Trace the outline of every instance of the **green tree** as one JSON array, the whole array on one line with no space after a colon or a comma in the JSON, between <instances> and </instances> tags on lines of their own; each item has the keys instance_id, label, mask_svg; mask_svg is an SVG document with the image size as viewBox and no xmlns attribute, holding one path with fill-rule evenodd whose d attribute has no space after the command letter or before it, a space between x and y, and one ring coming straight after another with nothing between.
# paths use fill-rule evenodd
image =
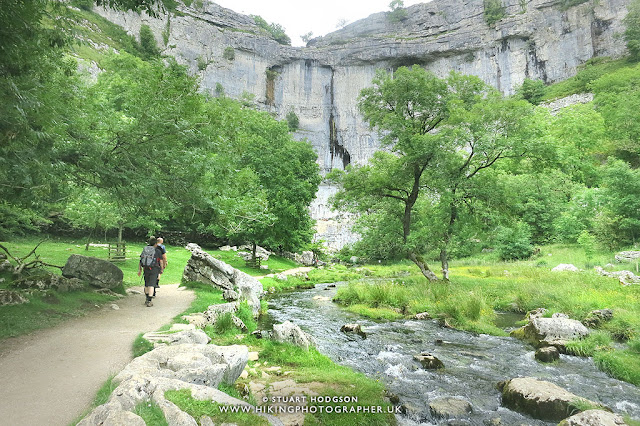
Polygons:
<instances>
[{"instance_id":1,"label":"green tree","mask_svg":"<svg viewBox=\"0 0 640 426\"><path fill-rule=\"evenodd\" d=\"M598 111L604 120L608 137L611 141L616 156L628 162L635 167L640 167L640 121L637 117L640 106L640 64L628 67L606 74L590 84L595 96L594 102Z\"/></svg>"},{"instance_id":2,"label":"green tree","mask_svg":"<svg viewBox=\"0 0 640 426\"><path fill-rule=\"evenodd\" d=\"M627 44L627 47L632 57L636 60L640 59L640 0L632 0L628 7L628 15L622 20L626 27L624 33L624 38Z\"/></svg>"},{"instance_id":3,"label":"green tree","mask_svg":"<svg viewBox=\"0 0 640 426\"><path fill-rule=\"evenodd\" d=\"M42 0L25 2L4 2L0 11L0 93L2 100L0 107L0 197L4 219L0 225L8 233L13 226L19 232L45 223L53 202L63 198L65 193L64 176L57 153L58 146L70 138L68 127L79 107L79 80L75 71L77 66L74 60L65 57L65 51L70 39L67 32L43 23L49 19L55 19L62 29L66 27L63 6Z\"/></svg>"},{"instance_id":4,"label":"green tree","mask_svg":"<svg viewBox=\"0 0 640 426\"><path fill-rule=\"evenodd\" d=\"M600 242L612 249L636 243L640 237L640 169L632 169L628 163L614 158L610 158L603 170L602 197L602 208L595 220L596 236Z\"/></svg>"},{"instance_id":5,"label":"green tree","mask_svg":"<svg viewBox=\"0 0 640 426\"><path fill-rule=\"evenodd\" d=\"M485 20L489 26L494 26L495 23L500 20L506 16L506 9L501 0L484 0L484 16Z\"/></svg>"},{"instance_id":6,"label":"green tree","mask_svg":"<svg viewBox=\"0 0 640 426\"><path fill-rule=\"evenodd\" d=\"M535 123L532 106L526 102L506 99L475 77L453 74L443 80L415 65L412 69L401 67L392 75L379 71L372 87L362 90L359 105L366 120L381 131L383 146L389 151L376 153L369 165L352 168L342 176L337 172L332 176L344 185L333 202L336 206L364 214L368 229L397 229L389 234L389 246L414 262L429 280L437 279L422 256L427 250L439 250L444 280L448 279L449 248L465 223L463 211L475 201L474 193L488 195L486 189L491 180L486 170L491 168L500 160L511 157L521 158L538 142L534 127L527 123Z\"/></svg>"},{"instance_id":7,"label":"green tree","mask_svg":"<svg viewBox=\"0 0 640 426\"><path fill-rule=\"evenodd\" d=\"M144 59L150 59L155 57L160 54L155 37L151 29L148 25L141 25L139 35L141 52Z\"/></svg>"},{"instance_id":8,"label":"green tree","mask_svg":"<svg viewBox=\"0 0 640 426\"><path fill-rule=\"evenodd\" d=\"M272 23L268 23L265 19L258 15L251 15L253 18L256 25L264 30L268 33L279 43L285 45L291 45L291 39L286 33L285 29L280 24Z\"/></svg>"},{"instance_id":9,"label":"green tree","mask_svg":"<svg viewBox=\"0 0 640 426\"><path fill-rule=\"evenodd\" d=\"M392 22L397 23L403 20L407 17L407 12L404 8L404 0L392 0L388 7L392 10L389 13L389 18Z\"/></svg>"},{"instance_id":10,"label":"green tree","mask_svg":"<svg viewBox=\"0 0 640 426\"><path fill-rule=\"evenodd\" d=\"M526 78L522 85L516 89L516 95L523 99L527 100L534 105L539 105L544 97L546 90L546 86L542 80L533 80Z\"/></svg>"},{"instance_id":11,"label":"green tree","mask_svg":"<svg viewBox=\"0 0 640 426\"><path fill-rule=\"evenodd\" d=\"M84 115L73 130L76 137L65 145L61 153L75 181L100 190L106 200L116 206L121 221L119 225L120 231L125 226L143 226L151 230L159 226L159 220L177 204L193 202L190 191L191 183L202 170L204 163L200 160L203 150L210 149L209 140L201 131L204 100L193 77L188 76L185 68L170 60L167 65L159 61L146 62L124 53L112 56L105 62L106 68L94 86L90 88Z\"/></svg>"}]
</instances>

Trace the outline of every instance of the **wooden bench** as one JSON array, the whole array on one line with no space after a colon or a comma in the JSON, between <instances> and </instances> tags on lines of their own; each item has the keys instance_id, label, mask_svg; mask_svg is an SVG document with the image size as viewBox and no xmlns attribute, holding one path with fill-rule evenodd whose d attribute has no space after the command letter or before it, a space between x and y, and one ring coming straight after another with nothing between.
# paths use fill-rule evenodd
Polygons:
<instances>
[{"instance_id":1,"label":"wooden bench","mask_svg":"<svg viewBox=\"0 0 640 426\"><path fill-rule=\"evenodd\" d=\"M108 254L109 260L113 262L124 261L126 260L126 242L117 242L115 243L109 243Z\"/></svg>"}]
</instances>

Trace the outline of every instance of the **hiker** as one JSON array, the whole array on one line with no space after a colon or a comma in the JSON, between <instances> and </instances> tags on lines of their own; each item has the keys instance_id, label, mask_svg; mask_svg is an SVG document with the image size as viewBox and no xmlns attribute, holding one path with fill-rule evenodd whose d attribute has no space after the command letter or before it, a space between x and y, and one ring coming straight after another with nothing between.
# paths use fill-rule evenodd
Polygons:
<instances>
[{"instance_id":1,"label":"hiker","mask_svg":"<svg viewBox=\"0 0 640 426\"><path fill-rule=\"evenodd\" d=\"M159 282L163 272L167 265L168 264L165 245L163 243L164 241L162 237L158 237L157 240L157 244L158 248L162 251L161 270L158 276L158 278L155 287L154 285L153 296L151 297L156 297L156 291L159 287Z\"/></svg>"},{"instance_id":2,"label":"hiker","mask_svg":"<svg viewBox=\"0 0 640 426\"><path fill-rule=\"evenodd\" d=\"M138 272L139 277L144 269L145 292L146 300L145 305L149 307L153 306L152 299L152 294L158 279L163 264L162 261L162 252L158 245L158 241L155 237L151 237L148 242L148 246L145 246L140 256Z\"/></svg>"}]
</instances>

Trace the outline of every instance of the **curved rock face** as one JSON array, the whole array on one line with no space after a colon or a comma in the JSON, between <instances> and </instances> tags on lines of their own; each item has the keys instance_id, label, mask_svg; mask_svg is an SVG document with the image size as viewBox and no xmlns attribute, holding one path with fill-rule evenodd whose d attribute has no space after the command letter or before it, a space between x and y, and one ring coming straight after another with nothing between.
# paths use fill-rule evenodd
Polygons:
<instances>
[{"instance_id":1,"label":"curved rock face","mask_svg":"<svg viewBox=\"0 0 640 426\"><path fill-rule=\"evenodd\" d=\"M300 127L294 137L309 140L318 155L318 161L323 172L353 164L365 164L380 146L378 134L363 121L358 111L357 102L360 91L370 85L377 69L394 70L397 66L419 64L443 77L453 70L478 76L508 95L527 78L540 79L548 83L562 80L574 75L578 66L594 56L620 56L626 48L614 35L623 31L622 19L630 0L601 0L595 4L589 1L563 10L558 0L503 0L506 16L491 27L485 22L483 0L439 0L407 7L407 18L398 23L391 22L385 12L375 14L328 35L311 41L306 49L280 45L258 28L250 17L236 13L206 0L178 7L178 14L158 18L97 8L97 12L137 37L142 24L150 26L163 53L174 57L200 77L203 89L213 94L222 89L226 95L237 99L246 94L254 95L257 107L271 112L280 120L292 111L298 116ZM329 245L337 248L355 239L326 207L327 197L336 189L323 184L311 212ZM233 60L224 55L225 49L234 49Z\"/></svg>"}]
</instances>

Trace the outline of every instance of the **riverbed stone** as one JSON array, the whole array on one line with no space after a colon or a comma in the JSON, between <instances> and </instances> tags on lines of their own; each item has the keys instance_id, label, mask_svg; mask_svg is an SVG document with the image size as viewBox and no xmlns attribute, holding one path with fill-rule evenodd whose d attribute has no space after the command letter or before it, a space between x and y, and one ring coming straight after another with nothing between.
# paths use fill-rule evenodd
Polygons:
<instances>
[{"instance_id":1,"label":"riverbed stone","mask_svg":"<svg viewBox=\"0 0 640 426\"><path fill-rule=\"evenodd\" d=\"M502 402L504 406L519 412L527 414L537 419L553 421L559 421L568 417L575 411L575 401L581 401L595 407L600 406L596 402L590 401L580 397L552 383L529 377L515 378L498 385L502 392Z\"/></svg>"},{"instance_id":2,"label":"riverbed stone","mask_svg":"<svg viewBox=\"0 0 640 426\"><path fill-rule=\"evenodd\" d=\"M67 278L76 278L82 281L85 281L94 286L102 288L113 289L123 284L123 272L119 267L108 261L91 257L84 256L73 254L68 259L62 271L62 275Z\"/></svg>"},{"instance_id":3,"label":"riverbed stone","mask_svg":"<svg viewBox=\"0 0 640 426\"><path fill-rule=\"evenodd\" d=\"M567 318L535 318L522 328L513 331L511 335L524 340L537 347L553 346L557 347L560 352L564 352L566 343L569 341L585 337L589 335L589 330L579 321Z\"/></svg>"},{"instance_id":4,"label":"riverbed stone","mask_svg":"<svg viewBox=\"0 0 640 426\"><path fill-rule=\"evenodd\" d=\"M593 409L581 412L566 419L560 422L558 426L622 426L627 424L622 417L609 411Z\"/></svg>"},{"instance_id":5,"label":"riverbed stone","mask_svg":"<svg viewBox=\"0 0 640 426\"><path fill-rule=\"evenodd\" d=\"M361 325L357 324L346 324L341 327L340 331L344 333L354 333L364 338L366 338L366 334L362 329Z\"/></svg>"},{"instance_id":6,"label":"riverbed stone","mask_svg":"<svg viewBox=\"0 0 640 426\"><path fill-rule=\"evenodd\" d=\"M308 349L312 346L315 346L315 342L311 336L300 329L300 327L287 320L284 324L278 324L273 326L273 339L278 342L286 342Z\"/></svg>"},{"instance_id":7,"label":"riverbed stone","mask_svg":"<svg viewBox=\"0 0 640 426\"><path fill-rule=\"evenodd\" d=\"M437 399L429 403L429 407L432 415L437 418L444 419L458 418L467 417L472 411L472 405L467 401L461 398L449 397Z\"/></svg>"},{"instance_id":8,"label":"riverbed stone","mask_svg":"<svg viewBox=\"0 0 640 426\"><path fill-rule=\"evenodd\" d=\"M539 318L544 316L549 311L545 308L537 308L526 313L525 318L525 320L530 321L536 318Z\"/></svg>"},{"instance_id":9,"label":"riverbed stone","mask_svg":"<svg viewBox=\"0 0 640 426\"><path fill-rule=\"evenodd\" d=\"M558 360L560 355L558 349L552 345L548 347L544 347L539 349L535 352L535 357L538 361L546 363L552 362Z\"/></svg>"},{"instance_id":10,"label":"riverbed stone","mask_svg":"<svg viewBox=\"0 0 640 426\"><path fill-rule=\"evenodd\" d=\"M428 352L423 352L418 355L414 355L414 360L420 362L423 368L428 369L440 369L444 368L444 364L436 357Z\"/></svg>"}]
</instances>

